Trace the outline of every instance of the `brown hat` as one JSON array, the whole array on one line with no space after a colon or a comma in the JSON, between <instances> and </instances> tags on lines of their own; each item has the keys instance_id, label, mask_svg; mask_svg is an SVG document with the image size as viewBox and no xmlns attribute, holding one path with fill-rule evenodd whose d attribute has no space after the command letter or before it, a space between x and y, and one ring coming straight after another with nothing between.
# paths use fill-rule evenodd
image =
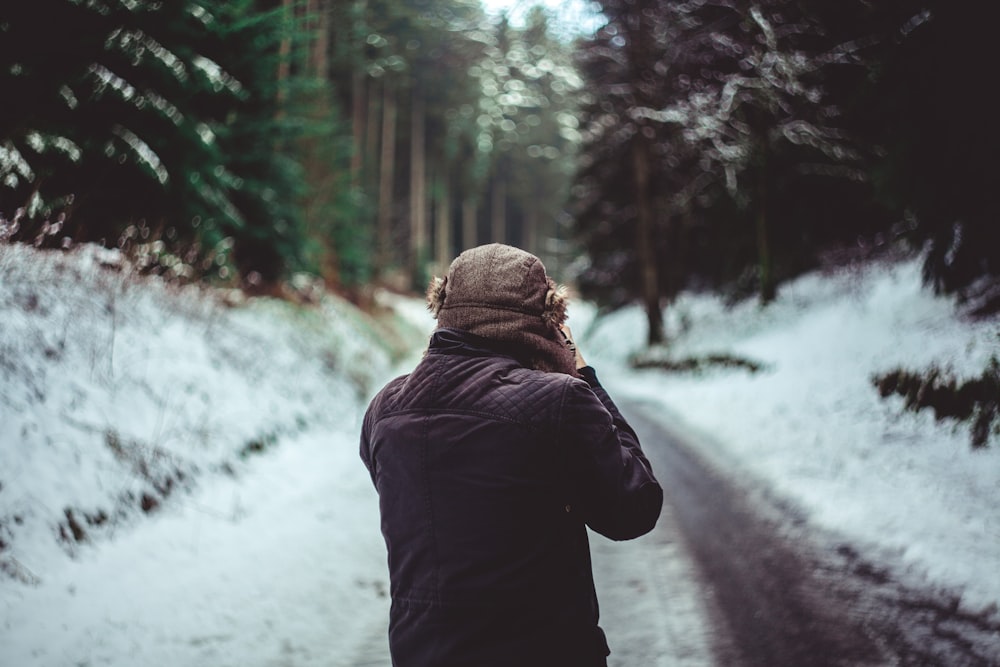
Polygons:
<instances>
[{"instance_id":1,"label":"brown hat","mask_svg":"<svg viewBox=\"0 0 1000 667\"><path fill-rule=\"evenodd\" d=\"M576 374L575 355L565 344L560 327L566 319L566 290L548 277L541 261L533 255L517 248L501 244L489 244L466 250L453 261L445 278L433 278L428 289L428 307L437 319L439 327L460 329L515 348L538 370Z\"/></svg>"}]
</instances>

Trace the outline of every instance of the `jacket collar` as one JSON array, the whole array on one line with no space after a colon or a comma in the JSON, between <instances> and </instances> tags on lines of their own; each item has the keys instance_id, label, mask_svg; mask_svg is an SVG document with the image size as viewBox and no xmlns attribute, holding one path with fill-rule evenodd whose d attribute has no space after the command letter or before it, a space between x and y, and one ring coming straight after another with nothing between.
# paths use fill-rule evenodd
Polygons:
<instances>
[{"instance_id":1,"label":"jacket collar","mask_svg":"<svg viewBox=\"0 0 1000 667\"><path fill-rule=\"evenodd\" d=\"M513 346L479 336L460 329L450 328L438 328L432 333L428 350L428 354L454 354L466 356L505 356L510 357L523 364L522 354Z\"/></svg>"}]
</instances>

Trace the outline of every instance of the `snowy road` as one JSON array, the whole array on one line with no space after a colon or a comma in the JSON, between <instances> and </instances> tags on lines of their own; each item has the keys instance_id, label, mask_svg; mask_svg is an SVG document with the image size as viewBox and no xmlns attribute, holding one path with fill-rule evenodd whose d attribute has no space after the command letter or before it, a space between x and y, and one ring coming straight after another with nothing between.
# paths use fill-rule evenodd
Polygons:
<instances>
[{"instance_id":1,"label":"snowy road","mask_svg":"<svg viewBox=\"0 0 1000 667\"><path fill-rule=\"evenodd\" d=\"M681 539L697 565L697 575L683 580L669 576L659 585L691 589L695 579L704 583L707 619L702 636L708 635L714 665L856 667L883 665L946 665L950 667L987 667L1000 664L1000 627L988 619L958 612L958 601L940 592L916 590L894 580L890 566L868 560L844 539L815 530L796 512L745 481L735 484L704 464L690 446L661 425L654 406L627 402L622 408L639 437L665 490L668 521L656 527L656 540ZM606 607L605 617L617 618L623 609ZM657 664L661 663L625 660L620 665ZM677 569L678 565L666 560L661 567Z\"/></svg>"},{"instance_id":2,"label":"snowy road","mask_svg":"<svg viewBox=\"0 0 1000 667\"><path fill-rule=\"evenodd\" d=\"M708 667L715 664L712 649L712 625L709 621L704 587L700 585L693 563L681 539L680 528L669 504L665 505L655 530L646 536L626 542L614 542L595 534L590 535L595 581L601 612L601 625L606 633L611 650L608 667Z\"/></svg>"},{"instance_id":3,"label":"snowy road","mask_svg":"<svg viewBox=\"0 0 1000 667\"><path fill-rule=\"evenodd\" d=\"M839 536L823 533L768 491L745 480L732 481L700 460L692 443L684 442L666 425L654 406L637 401L620 401L623 410L636 431L666 492L663 513L653 533L632 541L616 542L591 534L596 586L601 606L601 622L612 649L608 667L870 667L896 665L946 665L950 667L991 667L1000 663L1000 629L986 619L957 612L957 602L944 593L909 588L893 578L890 565L860 554L858 547ZM378 621L357 639L356 649L346 666L389 667L384 621Z\"/></svg>"},{"instance_id":4,"label":"snowy road","mask_svg":"<svg viewBox=\"0 0 1000 667\"><path fill-rule=\"evenodd\" d=\"M372 391L393 373L390 358L352 308L335 300L307 313L270 299L220 310L215 300L102 269L95 253L39 254L29 247L0 246L0 311L8 370L0 377L0 666L137 665L387 667L387 578L375 491L356 454L364 386ZM954 305L921 289L918 262L832 276L812 275L783 288L776 305L727 307L715 296L685 295L673 308L673 352L680 356L723 350L769 363L767 373L659 374L628 371L628 355L642 348L645 316L637 306L605 317L592 328L593 309L583 305L571 317L575 331L591 330L585 349L611 392L633 419L670 496L652 534L623 544L592 537L595 576L614 667L866 664L891 665L1000 666L1000 504L1000 447L969 451L966 429L882 404L868 378L894 365L947 367L972 377L996 351L997 319L973 323L957 317ZM148 464L181 465L191 476L155 511L141 511L136 498L152 492ZM400 299L396 309L412 324L415 358L432 324L420 299ZM88 519L84 541L63 534L70 510Z\"/></svg>"}]
</instances>

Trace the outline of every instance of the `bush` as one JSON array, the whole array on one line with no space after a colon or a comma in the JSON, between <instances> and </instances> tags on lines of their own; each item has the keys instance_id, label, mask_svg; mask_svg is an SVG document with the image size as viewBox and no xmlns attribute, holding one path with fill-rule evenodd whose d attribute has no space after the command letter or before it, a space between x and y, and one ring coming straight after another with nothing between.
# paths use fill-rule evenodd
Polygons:
<instances>
[{"instance_id":1,"label":"bush","mask_svg":"<svg viewBox=\"0 0 1000 667\"><path fill-rule=\"evenodd\" d=\"M659 347L648 351L634 355L629 360L631 367L637 369L658 369L669 372L688 372L698 374L712 368L737 369L745 370L753 374L765 369L763 363L725 353L718 353L674 359L661 353Z\"/></svg>"},{"instance_id":2,"label":"bush","mask_svg":"<svg viewBox=\"0 0 1000 667\"><path fill-rule=\"evenodd\" d=\"M916 411L926 408L932 408L937 421L945 418L970 422L972 448L986 447L995 421L1000 421L1000 363L994 355L980 377L961 382L949 372L932 365L923 374L898 368L873 378L873 382L883 399L895 394L904 397L906 409Z\"/></svg>"}]
</instances>

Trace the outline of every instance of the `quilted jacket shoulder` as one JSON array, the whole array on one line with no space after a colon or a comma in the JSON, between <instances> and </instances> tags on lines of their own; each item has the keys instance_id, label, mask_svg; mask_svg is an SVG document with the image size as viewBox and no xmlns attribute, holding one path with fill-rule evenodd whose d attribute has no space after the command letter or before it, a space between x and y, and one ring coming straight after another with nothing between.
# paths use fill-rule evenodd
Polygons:
<instances>
[{"instance_id":1,"label":"quilted jacket shoulder","mask_svg":"<svg viewBox=\"0 0 1000 667\"><path fill-rule=\"evenodd\" d=\"M438 411L461 410L478 413L484 416L527 424L538 423L548 418L554 418L567 384L573 380L570 376L527 369L513 358L501 355L476 357L439 353L431 351L410 375L399 378L387 386L377 405L377 411L382 417L408 410Z\"/></svg>"}]
</instances>

